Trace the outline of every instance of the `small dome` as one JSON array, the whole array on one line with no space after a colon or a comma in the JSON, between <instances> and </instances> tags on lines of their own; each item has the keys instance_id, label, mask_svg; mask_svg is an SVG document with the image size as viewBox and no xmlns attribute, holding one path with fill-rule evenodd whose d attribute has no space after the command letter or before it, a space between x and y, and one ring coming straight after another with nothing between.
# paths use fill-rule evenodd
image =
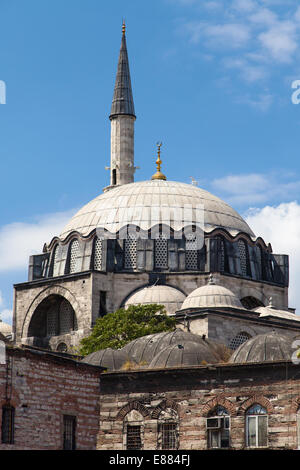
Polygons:
<instances>
[{"instance_id":1,"label":"small dome","mask_svg":"<svg viewBox=\"0 0 300 470\"><path fill-rule=\"evenodd\" d=\"M186 342L176 343L169 346L161 351L154 357L149 366L149 369L154 368L162 368L186 366L193 366L209 364L218 362L215 355L207 344L203 340L203 343L188 341Z\"/></svg>"},{"instance_id":2,"label":"small dome","mask_svg":"<svg viewBox=\"0 0 300 470\"><path fill-rule=\"evenodd\" d=\"M11 335L12 333L12 326L4 322L0 319L0 333L1 333L5 336Z\"/></svg>"},{"instance_id":3,"label":"small dome","mask_svg":"<svg viewBox=\"0 0 300 470\"><path fill-rule=\"evenodd\" d=\"M186 298L182 305L181 310L187 309L200 308L209 308L222 307L237 308L242 309L244 308L238 298L233 292L226 288L220 285L216 285L211 275L207 285L198 288L191 292Z\"/></svg>"},{"instance_id":4,"label":"small dome","mask_svg":"<svg viewBox=\"0 0 300 470\"><path fill-rule=\"evenodd\" d=\"M93 365L101 366L106 368L111 371L112 370L119 370L124 365L127 360L128 362L128 356L125 351L121 350L115 350L111 348L107 348L105 349L96 351L84 357L81 361Z\"/></svg>"},{"instance_id":5,"label":"small dome","mask_svg":"<svg viewBox=\"0 0 300 470\"><path fill-rule=\"evenodd\" d=\"M185 342L190 342L199 343L209 348L210 347L205 340L203 340L201 336L184 331L180 329L169 332L165 332L144 336L133 340L122 348L132 360L139 364L149 364L157 354L168 346Z\"/></svg>"},{"instance_id":6,"label":"small dome","mask_svg":"<svg viewBox=\"0 0 300 470\"><path fill-rule=\"evenodd\" d=\"M265 362L263 361L291 360L292 354L294 350L292 348L292 339L286 335L278 333L274 331L258 335L250 339L241 345L239 347L232 355L230 361L232 363Z\"/></svg>"},{"instance_id":7,"label":"small dome","mask_svg":"<svg viewBox=\"0 0 300 470\"><path fill-rule=\"evenodd\" d=\"M146 287L136 292L129 297L125 303L125 308L131 305L146 304L160 304L164 305L166 310L167 314L173 314L180 309L182 304L186 297L183 293L176 288L164 285L156 285L154 286Z\"/></svg>"}]
</instances>

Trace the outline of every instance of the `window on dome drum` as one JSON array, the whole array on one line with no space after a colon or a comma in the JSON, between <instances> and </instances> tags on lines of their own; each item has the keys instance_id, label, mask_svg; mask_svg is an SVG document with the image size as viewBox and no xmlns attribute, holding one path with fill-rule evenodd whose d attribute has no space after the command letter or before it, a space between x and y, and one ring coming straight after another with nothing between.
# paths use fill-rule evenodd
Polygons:
<instances>
[{"instance_id":1,"label":"window on dome drum","mask_svg":"<svg viewBox=\"0 0 300 470\"><path fill-rule=\"evenodd\" d=\"M107 308L106 304L107 300L107 295L106 291L100 291L100 297L99 312L99 316L102 317L106 315L107 313Z\"/></svg>"},{"instance_id":2,"label":"window on dome drum","mask_svg":"<svg viewBox=\"0 0 300 470\"><path fill-rule=\"evenodd\" d=\"M94 269L100 271L104 268L102 268L103 246L103 240L100 238L96 237L94 244Z\"/></svg>"},{"instance_id":3,"label":"window on dome drum","mask_svg":"<svg viewBox=\"0 0 300 470\"><path fill-rule=\"evenodd\" d=\"M69 272L70 274L75 273L79 271L79 241L76 239L72 241L70 245L69 262Z\"/></svg>"},{"instance_id":4,"label":"window on dome drum","mask_svg":"<svg viewBox=\"0 0 300 470\"><path fill-rule=\"evenodd\" d=\"M186 269L189 270L198 270L198 254L196 236L195 234L187 234L186 237L186 244L185 259Z\"/></svg>"},{"instance_id":5,"label":"window on dome drum","mask_svg":"<svg viewBox=\"0 0 300 470\"><path fill-rule=\"evenodd\" d=\"M246 276L245 277L250 275L250 270L249 261L248 248L245 242L245 241L240 239L239 241L238 239L238 247L240 260L241 272L242 276Z\"/></svg>"},{"instance_id":6,"label":"window on dome drum","mask_svg":"<svg viewBox=\"0 0 300 470\"><path fill-rule=\"evenodd\" d=\"M168 267L168 241L166 235L160 233L157 239L155 239L155 245L154 262L155 268L162 269L167 269Z\"/></svg>"},{"instance_id":7,"label":"window on dome drum","mask_svg":"<svg viewBox=\"0 0 300 470\"><path fill-rule=\"evenodd\" d=\"M56 246L53 253L52 270L53 276L57 276L59 273L59 265L58 261L59 257L59 245L56 245Z\"/></svg>"},{"instance_id":8,"label":"window on dome drum","mask_svg":"<svg viewBox=\"0 0 300 470\"><path fill-rule=\"evenodd\" d=\"M140 450L142 449L141 430L141 426L137 425L133 425L127 424L127 433L126 446L127 450Z\"/></svg>"},{"instance_id":9,"label":"window on dome drum","mask_svg":"<svg viewBox=\"0 0 300 470\"><path fill-rule=\"evenodd\" d=\"M207 436L208 448L230 448L230 417L228 412L223 406L218 406L210 412L206 420Z\"/></svg>"},{"instance_id":10,"label":"window on dome drum","mask_svg":"<svg viewBox=\"0 0 300 470\"><path fill-rule=\"evenodd\" d=\"M260 404L255 404L247 410L246 415L246 443L247 447L267 447L268 443L268 419L267 412Z\"/></svg>"},{"instance_id":11,"label":"window on dome drum","mask_svg":"<svg viewBox=\"0 0 300 470\"><path fill-rule=\"evenodd\" d=\"M124 265L125 269L136 269L137 263L137 242L136 237L133 236L135 235L129 234L127 239L125 239L124 248Z\"/></svg>"},{"instance_id":12,"label":"window on dome drum","mask_svg":"<svg viewBox=\"0 0 300 470\"><path fill-rule=\"evenodd\" d=\"M67 415L63 415L63 450L75 450L76 448L76 416Z\"/></svg>"},{"instance_id":13,"label":"window on dome drum","mask_svg":"<svg viewBox=\"0 0 300 470\"><path fill-rule=\"evenodd\" d=\"M14 429L15 411L14 407L13 407L9 405L6 405L2 407L2 417L1 438L1 442L4 444L13 444L14 442Z\"/></svg>"},{"instance_id":14,"label":"window on dome drum","mask_svg":"<svg viewBox=\"0 0 300 470\"><path fill-rule=\"evenodd\" d=\"M242 344L250 339L252 337L247 333L245 332L241 332L238 334L231 340L229 345L230 349L235 350Z\"/></svg>"}]
</instances>

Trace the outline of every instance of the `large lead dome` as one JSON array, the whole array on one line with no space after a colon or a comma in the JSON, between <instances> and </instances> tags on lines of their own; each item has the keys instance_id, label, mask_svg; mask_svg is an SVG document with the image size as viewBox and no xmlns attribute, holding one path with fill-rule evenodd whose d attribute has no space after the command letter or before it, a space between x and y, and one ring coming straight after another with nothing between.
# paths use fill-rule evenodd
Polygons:
<instances>
[{"instance_id":1,"label":"large lead dome","mask_svg":"<svg viewBox=\"0 0 300 470\"><path fill-rule=\"evenodd\" d=\"M159 223L165 223L175 230L180 230L186 223L182 221L182 215L184 210L192 209L192 220L188 221L188 225L195 224L199 219L202 206L204 210L204 232L210 232L216 228L225 228L232 236L242 231L253 237L255 236L247 224L237 212L222 200L207 191L189 184L171 181L151 180L122 185L105 192L91 201L76 213L64 228L61 234L61 239L65 239L71 232L76 231L85 237L93 230L97 228L103 228L111 232L115 233L128 224L138 225L144 231Z\"/></svg>"}]
</instances>

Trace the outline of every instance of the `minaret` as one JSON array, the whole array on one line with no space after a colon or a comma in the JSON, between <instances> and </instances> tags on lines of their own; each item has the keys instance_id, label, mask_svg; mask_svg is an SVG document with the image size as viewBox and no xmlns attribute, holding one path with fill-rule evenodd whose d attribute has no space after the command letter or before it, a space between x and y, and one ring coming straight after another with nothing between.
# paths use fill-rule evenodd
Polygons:
<instances>
[{"instance_id":1,"label":"minaret","mask_svg":"<svg viewBox=\"0 0 300 470\"><path fill-rule=\"evenodd\" d=\"M136 118L135 114L131 83L125 33L125 24L123 21L122 32L122 38L116 79L110 116L111 126L111 142L110 187L117 186L133 182L135 169L134 164L134 123Z\"/></svg>"}]
</instances>

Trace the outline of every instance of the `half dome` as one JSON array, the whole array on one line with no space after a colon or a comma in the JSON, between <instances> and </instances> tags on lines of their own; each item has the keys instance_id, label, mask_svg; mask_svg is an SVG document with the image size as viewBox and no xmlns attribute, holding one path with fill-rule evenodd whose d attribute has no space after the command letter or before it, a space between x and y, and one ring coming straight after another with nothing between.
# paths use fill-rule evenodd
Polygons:
<instances>
[{"instance_id":1,"label":"half dome","mask_svg":"<svg viewBox=\"0 0 300 470\"><path fill-rule=\"evenodd\" d=\"M278 333L274 331L267 333L258 335L250 339L244 343L235 351L231 357L230 362L235 363L262 362L269 361L286 360L290 361L295 350L292 349L293 340L286 335Z\"/></svg>"},{"instance_id":2,"label":"half dome","mask_svg":"<svg viewBox=\"0 0 300 470\"><path fill-rule=\"evenodd\" d=\"M180 230L184 226L195 224L202 220L202 212L204 208L204 232L210 232L216 228L223 228L233 235L243 231L254 238L253 233L241 216L231 207L219 198L206 191L191 184L170 181L156 180L145 181L121 185L103 193L88 203L75 214L64 228L60 236L64 240L71 232L76 231L86 237L93 229L102 228L114 233L128 224L135 224L145 231L161 222L171 226L175 230ZM183 209L189 210L188 223L184 220ZM189 214L192 208L192 215Z\"/></svg>"},{"instance_id":3,"label":"half dome","mask_svg":"<svg viewBox=\"0 0 300 470\"><path fill-rule=\"evenodd\" d=\"M175 288L170 286L162 285L156 285L154 286L146 287L136 292L129 297L125 303L125 307L129 307L131 305L159 304L164 305L166 310L167 314L173 314L180 309L182 304L186 297L182 292Z\"/></svg>"}]
</instances>

